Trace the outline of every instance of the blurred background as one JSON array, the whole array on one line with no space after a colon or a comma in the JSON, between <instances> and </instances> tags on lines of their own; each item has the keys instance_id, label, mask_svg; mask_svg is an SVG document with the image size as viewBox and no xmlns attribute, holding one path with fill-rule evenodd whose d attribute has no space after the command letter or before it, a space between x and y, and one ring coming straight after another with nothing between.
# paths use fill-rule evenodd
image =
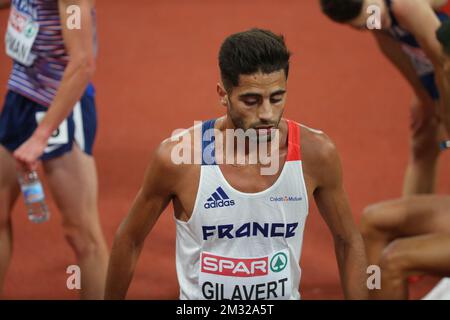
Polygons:
<instances>
[{"instance_id":1,"label":"blurred background","mask_svg":"<svg viewBox=\"0 0 450 320\"><path fill-rule=\"evenodd\" d=\"M217 56L221 43L227 35L254 27L265 28L284 35L293 54L288 90L289 96L285 116L308 126L325 131L336 143L343 161L345 186L350 198L355 219L358 223L363 208L372 203L400 196L409 147L409 107L413 93L400 75L379 52L370 34L334 24L321 14L317 0L97 0L99 51L95 79L99 120L99 130L94 151L98 167L100 186L100 212L103 229L110 247L119 224L126 215L142 181L144 171L152 153L160 141L171 135L174 129L191 127L194 122L221 116L224 112L214 89L219 79ZM66 267L76 263L75 257L63 237L60 217L47 191L52 218L47 224L35 225L29 222L21 197L13 213L14 235L14 253L3 294L9 299L78 299L77 292L66 288ZM162 216L146 242L128 296L133 299L178 299L178 287L175 269L175 226L171 206ZM331 236L315 206L311 204L301 261L302 269L301 293L304 299L341 299L342 295ZM441 156L438 193L450 193L450 150ZM0 58L0 86L5 94L11 62L1 49ZM436 279L428 279L413 286L413 297L418 297L428 290ZM5 33L8 9L0 12L0 35Z\"/></svg>"}]
</instances>

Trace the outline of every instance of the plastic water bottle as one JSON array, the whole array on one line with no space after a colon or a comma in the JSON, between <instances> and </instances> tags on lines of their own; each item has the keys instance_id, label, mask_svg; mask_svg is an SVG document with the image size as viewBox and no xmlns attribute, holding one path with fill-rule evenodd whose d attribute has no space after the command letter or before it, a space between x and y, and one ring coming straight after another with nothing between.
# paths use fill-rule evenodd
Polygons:
<instances>
[{"instance_id":1,"label":"plastic water bottle","mask_svg":"<svg viewBox=\"0 0 450 320\"><path fill-rule=\"evenodd\" d=\"M47 221L49 218L49 211L47 206L45 202L45 196L43 188L36 171L20 172L19 175L19 181L23 195L24 195L25 203L27 207L29 220L35 223L41 223Z\"/></svg>"},{"instance_id":2,"label":"plastic water bottle","mask_svg":"<svg viewBox=\"0 0 450 320\"><path fill-rule=\"evenodd\" d=\"M449 149L450 149L450 140L446 140L448 141L443 141L440 143L440 147L441 151L443 151Z\"/></svg>"}]
</instances>

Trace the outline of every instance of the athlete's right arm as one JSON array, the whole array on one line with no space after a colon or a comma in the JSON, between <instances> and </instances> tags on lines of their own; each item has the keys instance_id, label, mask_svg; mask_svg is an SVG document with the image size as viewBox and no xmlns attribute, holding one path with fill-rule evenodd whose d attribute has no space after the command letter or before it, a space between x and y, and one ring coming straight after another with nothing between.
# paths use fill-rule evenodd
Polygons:
<instances>
[{"instance_id":1,"label":"athlete's right arm","mask_svg":"<svg viewBox=\"0 0 450 320\"><path fill-rule=\"evenodd\" d=\"M163 142L155 153L146 171L143 184L135 199L128 216L124 219L117 232L112 247L106 282L105 299L125 299L127 291L133 275L137 261L141 251L145 239L155 224L157 220L172 199L173 195L173 187L175 183L179 178L179 171L176 165L170 160L171 146L169 142Z\"/></svg>"},{"instance_id":2,"label":"athlete's right arm","mask_svg":"<svg viewBox=\"0 0 450 320\"><path fill-rule=\"evenodd\" d=\"M434 103L432 99L422 85L418 76L411 62L409 57L404 53L399 43L388 34L382 31L375 31L374 34L375 38L380 49L387 59L397 68L412 87L416 95L421 101L430 105L433 105Z\"/></svg>"}]
</instances>

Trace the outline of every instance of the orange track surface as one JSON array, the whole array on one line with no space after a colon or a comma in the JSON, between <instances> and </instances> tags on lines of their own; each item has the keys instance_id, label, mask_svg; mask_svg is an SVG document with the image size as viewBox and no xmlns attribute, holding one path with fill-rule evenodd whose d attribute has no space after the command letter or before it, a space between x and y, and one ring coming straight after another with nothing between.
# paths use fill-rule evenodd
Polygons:
<instances>
[{"instance_id":1,"label":"orange track surface","mask_svg":"<svg viewBox=\"0 0 450 320\"><path fill-rule=\"evenodd\" d=\"M194 121L220 116L224 112L215 93L215 85L218 79L217 53L222 40L229 34L256 26L270 29L286 36L288 45L293 52L286 117L325 131L336 142L342 158L345 176L345 183L351 202L355 218L358 222L363 208L370 203L400 196L403 175L408 157L408 125L411 90L401 76L379 53L370 35L333 24L321 15L317 1L279 0L259 0L257 5L250 1L224 0L151 0L115 1L98 0L97 5L100 48L97 71L94 81L98 92L99 131L95 151L99 171L101 220L107 240L111 246L116 229L126 214L138 190L150 155L161 140L169 136L174 129L191 127ZM52 220L44 225L34 225L28 222L22 201L18 203L13 213L14 231L14 252L4 291L6 298L15 299L76 299L77 293L66 289L66 267L77 261L63 238L59 215L51 199ZM164 213L146 242L128 296L137 299L175 299L179 296L175 268L175 228L171 208ZM331 237L315 206L311 205L306 231L301 264L303 268L301 290L304 299L336 299L342 297ZM439 191L448 193L450 189L450 151L442 159ZM4 92L11 64L2 51L0 58L0 84ZM425 281L415 285L414 298L427 290L433 281ZM7 10L0 13L0 35L5 31Z\"/></svg>"}]
</instances>

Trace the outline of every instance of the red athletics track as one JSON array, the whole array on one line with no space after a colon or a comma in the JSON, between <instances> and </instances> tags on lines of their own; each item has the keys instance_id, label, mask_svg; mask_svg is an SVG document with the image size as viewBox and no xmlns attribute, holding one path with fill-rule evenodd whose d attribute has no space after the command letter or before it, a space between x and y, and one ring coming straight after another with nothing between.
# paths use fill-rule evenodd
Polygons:
<instances>
[{"instance_id":1,"label":"red athletics track","mask_svg":"<svg viewBox=\"0 0 450 320\"><path fill-rule=\"evenodd\" d=\"M399 196L408 155L408 108L412 92L399 74L379 53L370 35L334 25L321 15L317 0L259 0L258 5L236 0L133 0L133 6L129 2L99 0L97 5L100 48L97 72L94 80L98 93L99 131L95 152L99 170L101 219L107 241L111 245L116 229L126 214L139 187L150 155L160 141L171 134L173 129L191 127L194 121L220 116L224 110L219 104L214 87L218 79L217 53L222 40L229 34L257 26L285 34L293 54L286 116L312 127L323 129L334 139L341 153L345 175L345 185L349 194L355 218L358 222L363 208L370 203ZM8 299L76 299L77 294L66 289L66 266L77 263L62 235L59 216L51 200L52 220L42 226L28 223L22 202L14 209L14 253L4 292ZM174 256L175 244L175 230L171 208L165 212L146 242L128 297L139 299L176 299L178 295ZM331 237L316 208L312 205L306 230L302 261L303 272L301 289L304 299L337 299L342 297ZM450 151L443 158L439 191L448 193L450 189ZM0 83L4 92L11 62L1 52L0 63ZM414 297L429 289L431 280L415 286ZM0 35L5 31L7 10L0 13Z\"/></svg>"}]
</instances>

